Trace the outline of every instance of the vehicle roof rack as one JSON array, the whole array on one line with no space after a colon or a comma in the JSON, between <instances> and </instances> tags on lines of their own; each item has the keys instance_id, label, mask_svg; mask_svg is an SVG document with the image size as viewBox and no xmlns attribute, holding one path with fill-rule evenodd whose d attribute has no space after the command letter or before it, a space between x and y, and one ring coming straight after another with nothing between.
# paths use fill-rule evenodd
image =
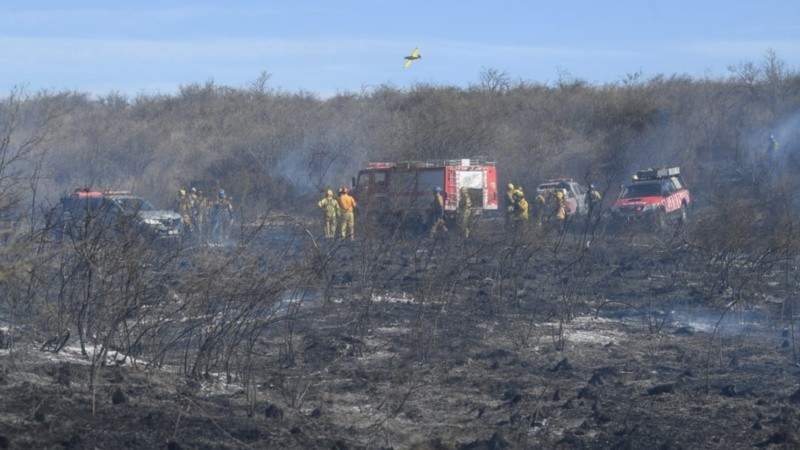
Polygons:
<instances>
[{"instance_id":1,"label":"vehicle roof rack","mask_svg":"<svg viewBox=\"0 0 800 450\"><path fill-rule=\"evenodd\" d=\"M366 165L368 169L382 169L391 168L396 166L396 163L392 162L370 162Z\"/></svg>"},{"instance_id":2,"label":"vehicle roof rack","mask_svg":"<svg viewBox=\"0 0 800 450\"><path fill-rule=\"evenodd\" d=\"M369 163L368 168L389 168L394 166L405 169L416 168L442 167L447 166L461 166L484 165L496 165L496 162L492 159L482 156L475 157L458 159L441 159L431 160L409 161L403 161L395 163ZM387 166L379 166L382 164L387 164Z\"/></svg>"},{"instance_id":3,"label":"vehicle roof rack","mask_svg":"<svg viewBox=\"0 0 800 450\"><path fill-rule=\"evenodd\" d=\"M77 197L99 197L103 195L102 192L89 188L83 187L85 188L76 188L70 195Z\"/></svg>"},{"instance_id":4,"label":"vehicle roof rack","mask_svg":"<svg viewBox=\"0 0 800 450\"><path fill-rule=\"evenodd\" d=\"M636 175L640 181L645 180L652 180L664 178L680 175L680 167L671 167L669 168L649 169L637 171Z\"/></svg>"},{"instance_id":5,"label":"vehicle roof rack","mask_svg":"<svg viewBox=\"0 0 800 450\"><path fill-rule=\"evenodd\" d=\"M447 166L454 165L466 166L471 165L496 165L494 160L484 156L476 156L474 157L458 159L453 159L443 160L441 164Z\"/></svg>"}]
</instances>

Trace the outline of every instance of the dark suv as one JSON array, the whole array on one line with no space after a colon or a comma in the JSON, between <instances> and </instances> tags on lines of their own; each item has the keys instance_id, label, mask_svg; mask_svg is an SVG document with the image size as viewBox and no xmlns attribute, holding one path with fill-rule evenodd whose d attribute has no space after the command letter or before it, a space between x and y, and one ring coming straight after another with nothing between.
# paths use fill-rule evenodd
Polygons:
<instances>
[{"instance_id":1,"label":"dark suv","mask_svg":"<svg viewBox=\"0 0 800 450\"><path fill-rule=\"evenodd\" d=\"M95 235L109 233L113 236L134 230L151 239L180 239L184 232L184 225L180 214L174 211L158 210L146 199L123 192L104 192L87 189L77 189L71 194L61 198L55 221L55 231L58 236L80 239Z\"/></svg>"}]
</instances>

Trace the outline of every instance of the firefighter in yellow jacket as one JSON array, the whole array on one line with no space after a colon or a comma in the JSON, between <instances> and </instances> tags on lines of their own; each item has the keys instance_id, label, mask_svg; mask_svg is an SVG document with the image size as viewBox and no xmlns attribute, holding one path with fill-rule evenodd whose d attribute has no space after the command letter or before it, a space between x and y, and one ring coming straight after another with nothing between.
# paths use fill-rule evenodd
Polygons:
<instances>
[{"instance_id":1,"label":"firefighter in yellow jacket","mask_svg":"<svg viewBox=\"0 0 800 450\"><path fill-rule=\"evenodd\" d=\"M190 216L193 226L193 230L196 237L202 241L204 241L204 233L207 227L205 225L207 209L206 200L196 188L192 187L189 194L191 202Z\"/></svg>"},{"instance_id":2,"label":"firefighter in yellow jacket","mask_svg":"<svg viewBox=\"0 0 800 450\"><path fill-rule=\"evenodd\" d=\"M322 209L324 214L324 229L326 238L331 239L335 237L337 226L337 219L340 214L341 209L339 203L335 197L332 190L328 189L326 193L326 197L318 202L318 207Z\"/></svg>"},{"instance_id":3,"label":"firefighter in yellow jacket","mask_svg":"<svg viewBox=\"0 0 800 450\"><path fill-rule=\"evenodd\" d=\"M357 205L355 199L349 195L347 187L342 187L339 191L339 199L338 199L342 217L341 222L341 235L342 239L349 238L351 241L354 240L354 229L355 225L354 212Z\"/></svg>"},{"instance_id":4,"label":"firefighter in yellow jacket","mask_svg":"<svg viewBox=\"0 0 800 450\"><path fill-rule=\"evenodd\" d=\"M467 187L462 187L459 192L459 200L457 209L458 215L458 224L464 238L469 237L470 231L470 219L472 206L472 202L469 195L469 191Z\"/></svg>"},{"instance_id":5,"label":"firefighter in yellow jacket","mask_svg":"<svg viewBox=\"0 0 800 450\"><path fill-rule=\"evenodd\" d=\"M514 203L514 213L515 225L518 231L524 231L527 227L529 219L529 205L522 190L518 189L513 193Z\"/></svg>"},{"instance_id":6,"label":"firefighter in yellow jacket","mask_svg":"<svg viewBox=\"0 0 800 450\"><path fill-rule=\"evenodd\" d=\"M181 216L185 226L188 231L191 232L193 228L193 223L191 217L192 202L192 198L186 195L186 189L180 188L178 194L179 194L178 198L176 202L176 208Z\"/></svg>"},{"instance_id":7,"label":"firefighter in yellow jacket","mask_svg":"<svg viewBox=\"0 0 800 450\"><path fill-rule=\"evenodd\" d=\"M515 202L514 193L516 189L513 183L508 183L505 197L506 219L506 226L510 228L514 225L515 217Z\"/></svg>"},{"instance_id":8,"label":"firefighter in yellow jacket","mask_svg":"<svg viewBox=\"0 0 800 450\"><path fill-rule=\"evenodd\" d=\"M432 226L429 233L431 238L435 237L440 228L446 233L448 229L445 223L445 207L444 196L440 187L436 187L434 190L434 195L431 207L431 218Z\"/></svg>"},{"instance_id":9,"label":"firefighter in yellow jacket","mask_svg":"<svg viewBox=\"0 0 800 450\"><path fill-rule=\"evenodd\" d=\"M549 192L545 190L537 190L537 194L534 200L534 212L536 220L537 226L541 226L544 219L546 219L548 201L547 197Z\"/></svg>"},{"instance_id":10,"label":"firefighter in yellow jacket","mask_svg":"<svg viewBox=\"0 0 800 450\"><path fill-rule=\"evenodd\" d=\"M566 213L565 196L563 190L557 190L555 196L556 194L556 201L554 214L556 219L562 221L566 219Z\"/></svg>"}]
</instances>

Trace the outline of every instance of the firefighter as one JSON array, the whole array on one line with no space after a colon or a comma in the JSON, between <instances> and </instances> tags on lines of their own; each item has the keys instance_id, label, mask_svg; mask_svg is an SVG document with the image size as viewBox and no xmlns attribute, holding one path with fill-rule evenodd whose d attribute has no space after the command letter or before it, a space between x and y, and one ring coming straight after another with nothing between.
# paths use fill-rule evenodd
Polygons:
<instances>
[{"instance_id":1,"label":"firefighter","mask_svg":"<svg viewBox=\"0 0 800 450\"><path fill-rule=\"evenodd\" d=\"M195 228L196 234L202 242L205 238L204 234L207 229L206 223L207 215L207 202L202 192L193 187L191 189L192 205L191 216Z\"/></svg>"},{"instance_id":2,"label":"firefighter","mask_svg":"<svg viewBox=\"0 0 800 450\"><path fill-rule=\"evenodd\" d=\"M537 189L537 194L534 200L534 212L536 219L537 226L541 226L542 222L547 210L548 192L545 190Z\"/></svg>"},{"instance_id":3,"label":"firefighter","mask_svg":"<svg viewBox=\"0 0 800 450\"><path fill-rule=\"evenodd\" d=\"M318 202L318 207L322 209L324 213L324 225L325 237L329 239L335 238L337 227L337 218L340 214L341 209L339 203L335 198L332 190L328 189L326 193L326 197Z\"/></svg>"},{"instance_id":4,"label":"firefighter","mask_svg":"<svg viewBox=\"0 0 800 450\"><path fill-rule=\"evenodd\" d=\"M191 218L192 200L190 196L187 196L186 189L180 188L178 192L178 198L176 201L176 208L182 218L184 225L189 232L191 232L193 228L193 223Z\"/></svg>"},{"instance_id":5,"label":"firefighter","mask_svg":"<svg viewBox=\"0 0 800 450\"><path fill-rule=\"evenodd\" d=\"M585 197L585 201L587 209L589 215L591 215L594 210L598 209L602 199L602 195L600 193L596 188L594 184L590 184L589 189Z\"/></svg>"},{"instance_id":6,"label":"firefighter","mask_svg":"<svg viewBox=\"0 0 800 450\"><path fill-rule=\"evenodd\" d=\"M505 200L506 214L506 225L508 228L513 227L514 223L515 200L514 195L515 187L513 183L508 183L507 188Z\"/></svg>"},{"instance_id":7,"label":"firefighter","mask_svg":"<svg viewBox=\"0 0 800 450\"><path fill-rule=\"evenodd\" d=\"M556 199L554 213L554 217L558 220L563 222L566 218L566 214L565 195L563 190L560 189L555 192Z\"/></svg>"},{"instance_id":8,"label":"firefighter","mask_svg":"<svg viewBox=\"0 0 800 450\"><path fill-rule=\"evenodd\" d=\"M526 230L529 219L529 205L524 196L524 192L520 189L516 189L513 194L514 202L514 213L515 227L519 233Z\"/></svg>"},{"instance_id":9,"label":"firefighter","mask_svg":"<svg viewBox=\"0 0 800 450\"><path fill-rule=\"evenodd\" d=\"M343 240L349 237L350 241L354 240L354 229L355 225L354 212L357 205L355 199L349 195L347 187L342 187L339 191L339 198L338 200L342 217L341 222L341 236Z\"/></svg>"},{"instance_id":10,"label":"firefighter","mask_svg":"<svg viewBox=\"0 0 800 450\"><path fill-rule=\"evenodd\" d=\"M770 135L769 138L769 144L767 149L767 153L769 154L773 153L778 150L779 144L775 138L774 135Z\"/></svg>"},{"instance_id":11,"label":"firefighter","mask_svg":"<svg viewBox=\"0 0 800 450\"><path fill-rule=\"evenodd\" d=\"M229 229L233 219L233 206L224 189L219 188L217 198L210 207L210 212L211 216L210 220L211 228L210 232L212 239L217 241L226 240L228 237Z\"/></svg>"},{"instance_id":12,"label":"firefighter","mask_svg":"<svg viewBox=\"0 0 800 450\"><path fill-rule=\"evenodd\" d=\"M442 193L442 189L439 187L435 187L433 199L431 206L431 218L432 226L430 232L430 237L434 238L440 228L445 232L448 232L445 222L444 217L445 208L444 197Z\"/></svg>"},{"instance_id":13,"label":"firefighter","mask_svg":"<svg viewBox=\"0 0 800 450\"><path fill-rule=\"evenodd\" d=\"M458 213L458 224L464 238L469 237L470 229L470 221L472 202L469 195L469 191L467 187L462 187L459 192L459 200L457 209Z\"/></svg>"}]
</instances>

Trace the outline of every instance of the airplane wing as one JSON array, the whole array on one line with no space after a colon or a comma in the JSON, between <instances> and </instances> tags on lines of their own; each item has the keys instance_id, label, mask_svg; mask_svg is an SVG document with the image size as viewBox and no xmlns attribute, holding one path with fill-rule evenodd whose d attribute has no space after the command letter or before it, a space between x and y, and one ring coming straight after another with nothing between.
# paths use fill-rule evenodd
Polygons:
<instances>
[{"instance_id":1,"label":"airplane wing","mask_svg":"<svg viewBox=\"0 0 800 450\"><path fill-rule=\"evenodd\" d=\"M412 51L411 55L405 57L406 60L404 64L404 68L408 68L411 64L413 60L417 59L421 56L419 56L420 51L418 46Z\"/></svg>"}]
</instances>

